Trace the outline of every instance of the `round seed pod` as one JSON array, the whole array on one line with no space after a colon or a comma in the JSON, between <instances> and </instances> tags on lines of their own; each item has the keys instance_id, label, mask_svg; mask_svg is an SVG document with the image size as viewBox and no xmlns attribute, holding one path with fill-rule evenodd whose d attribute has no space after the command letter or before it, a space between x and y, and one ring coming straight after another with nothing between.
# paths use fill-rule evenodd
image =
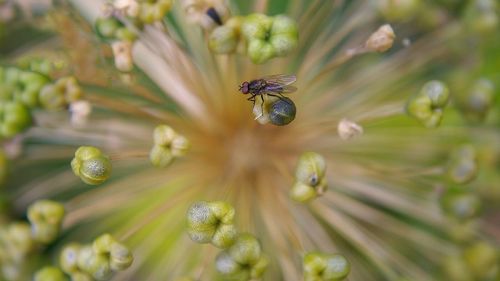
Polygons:
<instances>
[{"instance_id":1,"label":"round seed pod","mask_svg":"<svg viewBox=\"0 0 500 281\"><path fill-rule=\"evenodd\" d=\"M59 263L63 271L67 273L71 273L76 272L78 271L78 267L77 263L80 249L82 247L78 244L76 243L73 243L66 245L61 252L59 259Z\"/></svg>"},{"instance_id":2,"label":"round seed pod","mask_svg":"<svg viewBox=\"0 0 500 281\"><path fill-rule=\"evenodd\" d=\"M231 248L229 248L229 254L235 261L241 265L253 265L258 262L261 255L261 247L259 242L254 236L250 234L244 233L245 234L240 234Z\"/></svg>"},{"instance_id":3,"label":"round seed pod","mask_svg":"<svg viewBox=\"0 0 500 281\"><path fill-rule=\"evenodd\" d=\"M284 97L286 98L281 98L276 101L271 105L271 109L269 113L269 118L272 124L279 126L283 126L288 124L292 122L295 118L296 113L296 109L295 105L291 99Z\"/></svg>"}]
</instances>

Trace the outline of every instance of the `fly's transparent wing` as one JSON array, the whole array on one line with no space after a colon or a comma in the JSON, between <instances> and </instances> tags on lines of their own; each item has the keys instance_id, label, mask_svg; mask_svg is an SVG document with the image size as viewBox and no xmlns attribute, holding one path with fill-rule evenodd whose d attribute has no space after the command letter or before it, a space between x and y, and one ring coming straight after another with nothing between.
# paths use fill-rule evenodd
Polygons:
<instances>
[{"instance_id":1,"label":"fly's transparent wing","mask_svg":"<svg viewBox=\"0 0 500 281\"><path fill-rule=\"evenodd\" d=\"M297 79L295 75L278 74L276 75L271 75L260 78L271 84L275 85L273 84L284 86L289 85L295 82Z\"/></svg>"},{"instance_id":2,"label":"fly's transparent wing","mask_svg":"<svg viewBox=\"0 0 500 281\"><path fill-rule=\"evenodd\" d=\"M270 84L268 84L265 89L266 89L267 92L281 93L279 94L290 93L294 92L298 89L296 87L289 85Z\"/></svg>"}]
</instances>

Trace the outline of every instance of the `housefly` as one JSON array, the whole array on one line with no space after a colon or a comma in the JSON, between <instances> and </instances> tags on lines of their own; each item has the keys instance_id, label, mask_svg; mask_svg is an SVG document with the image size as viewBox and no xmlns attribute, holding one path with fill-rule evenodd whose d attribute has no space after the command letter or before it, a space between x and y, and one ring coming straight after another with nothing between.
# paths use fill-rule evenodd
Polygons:
<instances>
[{"instance_id":1,"label":"housefly","mask_svg":"<svg viewBox=\"0 0 500 281\"><path fill-rule=\"evenodd\" d=\"M281 94L291 93L297 90L297 88L290 85L296 81L296 75L291 75L279 74L277 75L273 75L267 76L257 79L243 82L239 87L239 91L244 94L248 94L252 95L246 100L252 101L255 105L255 100L257 96L260 96L263 102L264 102L263 94L277 97L281 99L284 98Z\"/></svg>"}]
</instances>

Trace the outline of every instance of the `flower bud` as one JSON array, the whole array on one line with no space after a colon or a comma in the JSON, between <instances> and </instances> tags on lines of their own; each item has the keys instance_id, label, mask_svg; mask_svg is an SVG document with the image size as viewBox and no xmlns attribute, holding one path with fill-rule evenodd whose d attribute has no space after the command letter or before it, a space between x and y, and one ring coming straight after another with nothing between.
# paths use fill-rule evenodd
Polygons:
<instances>
[{"instance_id":1,"label":"flower bud","mask_svg":"<svg viewBox=\"0 0 500 281\"><path fill-rule=\"evenodd\" d=\"M72 243L67 245L62 249L59 259L59 263L63 271L69 274L72 273L76 272L79 270L77 261L78 263L79 252L81 247L82 246L76 243Z\"/></svg>"},{"instance_id":2,"label":"flower bud","mask_svg":"<svg viewBox=\"0 0 500 281\"><path fill-rule=\"evenodd\" d=\"M19 102L15 101L10 101L6 102L0 102L0 138L8 138L12 137L28 128L31 124L31 114L28 108L23 104Z\"/></svg>"},{"instance_id":3,"label":"flower bud","mask_svg":"<svg viewBox=\"0 0 500 281\"><path fill-rule=\"evenodd\" d=\"M131 266L131 265L133 261L133 256L129 249L125 246L117 242L115 242L111 244L110 253L110 265L112 270L117 271L121 271L126 269Z\"/></svg>"},{"instance_id":4,"label":"flower bud","mask_svg":"<svg viewBox=\"0 0 500 281\"><path fill-rule=\"evenodd\" d=\"M295 105L291 99L286 97L284 98L280 98L272 103L270 104L269 119L272 125L283 126L288 124L292 122L295 118L296 113L296 109Z\"/></svg>"},{"instance_id":5,"label":"flower bud","mask_svg":"<svg viewBox=\"0 0 500 281\"><path fill-rule=\"evenodd\" d=\"M262 14L253 14L246 17L242 24L241 29L243 35L246 39L248 43L247 52L253 62L259 64L263 63L276 56L285 56L291 52L298 44L298 29L295 21L283 15L279 15L274 17L269 17Z\"/></svg>"},{"instance_id":6,"label":"flower bud","mask_svg":"<svg viewBox=\"0 0 500 281\"><path fill-rule=\"evenodd\" d=\"M156 167L167 167L173 161L174 157L170 149L163 146L156 145L155 144L150 152L149 157L152 164Z\"/></svg>"},{"instance_id":7,"label":"flower bud","mask_svg":"<svg viewBox=\"0 0 500 281\"><path fill-rule=\"evenodd\" d=\"M344 280L350 272L350 264L345 257L339 254L326 254L314 252L305 255L303 260L304 280L312 280L337 281Z\"/></svg>"},{"instance_id":8,"label":"flower bud","mask_svg":"<svg viewBox=\"0 0 500 281\"><path fill-rule=\"evenodd\" d=\"M75 152L75 156L72 161L71 164L74 174L78 176L86 183L92 185L96 185L102 183L109 178L111 171L111 163L108 157L102 154L100 150L94 147L82 146Z\"/></svg>"},{"instance_id":9,"label":"flower bud","mask_svg":"<svg viewBox=\"0 0 500 281\"><path fill-rule=\"evenodd\" d=\"M128 72L132 70L133 69L132 50L132 43L127 41L116 41L111 44L115 62L115 67L119 70L123 72Z\"/></svg>"},{"instance_id":10,"label":"flower bud","mask_svg":"<svg viewBox=\"0 0 500 281\"><path fill-rule=\"evenodd\" d=\"M394 42L395 37L396 37L392 28L389 24L386 24L381 26L378 30L371 34L367 41L365 43L365 48L369 51L377 52L381 53L386 51L391 48Z\"/></svg>"},{"instance_id":11,"label":"flower bud","mask_svg":"<svg viewBox=\"0 0 500 281\"><path fill-rule=\"evenodd\" d=\"M235 51L239 41L239 35L237 31L233 28L229 26L220 26L216 28L211 32L208 43L210 48L214 53L219 54L227 54L231 53Z\"/></svg>"},{"instance_id":12,"label":"flower bud","mask_svg":"<svg viewBox=\"0 0 500 281\"><path fill-rule=\"evenodd\" d=\"M446 280L463 281L468 281L475 280L471 273L461 256L449 256L444 260L443 265L443 269L444 273L448 279Z\"/></svg>"},{"instance_id":13,"label":"flower bud","mask_svg":"<svg viewBox=\"0 0 500 281\"><path fill-rule=\"evenodd\" d=\"M443 110L447 103L449 98L449 91L447 86L440 81L434 80L426 83L418 94L409 100L407 107L408 114L414 117L427 127L438 127L442 119Z\"/></svg>"},{"instance_id":14,"label":"flower bud","mask_svg":"<svg viewBox=\"0 0 500 281\"><path fill-rule=\"evenodd\" d=\"M478 170L478 166L477 159L474 147L469 145L465 145L455 150L452 154L450 160L448 164L448 172L447 172L449 179L455 183L462 184L468 183L473 180L477 176Z\"/></svg>"},{"instance_id":15,"label":"flower bud","mask_svg":"<svg viewBox=\"0 0 500 281\"><path fill-rule=\"evenodd\" d=\"M242 265L253 265L257 263L261 255L261 249L260 244L256 238L252 234L243 233L238 236L234 243L229 249L229 253L234 260L238 263Z\"/></svg>"},{"instance_id":16,"label":"flower bud","mask_svg":"<svg viewBox=\"0 0 500 281\"><path fill-rule=\"evenodd\" d=\"M171 144L171 151L173 156L176 157L181 157L186 155L189 150L190 146L190 141L189 143L188 139L183 136L179 135L177 135L173 140Z\"/></svg>"},{"instance_id":17,"label":"flower bud","mask_svg":"<svg viewBox=\"0 0 500 281\"><path fill-rule=\"evenodd\" d=\"M462 221L470 219L478 215L481 205L481 201L476 195L469 193L454 191L453 190L445 194L441 200L441 206L444 212L453 217L457 219Z\"/></svg>"},{"instance_id":18,"label":"flower bud","mask_svg":"<svg viewBox=\"0 0 500 281\"><path fill-rule=\"evenodd\" d=\"M343 118L339 123L337 129L339 135L341 139L346 140L348 140L360 135L363 134L363 128L359 125L358 124L347 119Z\"/></svg>"},{"instance_id":19,"label":"flower bud","mask_svg":"<svg viewBox=\"0 0 500 281\"><path fill-rule=\"evenodd\" d=\"M94 280L89 274L82 272L77 271L70 274L71 280L72 281L94 281Z\"/></svg>"},{"instance_id":20,"label":"flower bud","mask_svg":"<svg viewBox=\"0 0 500 281\"><path fill-rule=\"evenodd\" d=\"M178 134L170 127L166 125L160 125L155 128L153 135L154 143L155 143L150 153L150 160L154 166L159 167L165 167L169 165L176 157L180 157L185 155L188 151L190 147L189 141L183 136Z\"/></svg>"},{"instance_id":21,"label":"flower bud","mask_svg":"<svg viewBox=\"0 0 500 281\"><path fill-rule=\"evenodd\" d=\"M92 105L87 101L81 100L70 103L70 107L71 117L71 121L72 125L77 126L82 126L86 124L88 120L88 118L92 111Z\"/></svg>"},{"instance_id":22,"label":"flower bud","mask_svg":"<svg viewBox=\"0 0 500 281\"><path fill-rule=\"evenodd\" d=\"M314 187L318 185L325 176L326 166L326 162L323 156L317 153L313 152L305 152L300 156L295 172L295 179L300 182Z\"/></svg>"},{"instance_id":23,"label":"flower bud","mask_svg":"<svg viewBox=\"0 0 500 281\"><path fill-rule=\"evenodd\" d=\"M464 260L473 275L475 276L476 280L493 280L497 275L499 268L498 261L499 263L499 256L498 249L493 245L480 241L473 244L467 248L464 252Z\"/></svg>"},{"instance_id":24,"label":"flower bud","mask_svg":"<svg viewBox=\"0 0 500 281\"><path fill-rule=\"evenodd\" d=\"M461 103L467 118L477 121L481 121L485 119L494 103L495 97L495 91L494 84L488 79L482 78L474 82L472 87L462 99Z\"/></svg>"},{"instance_id":25,"label":"flower bud","mask_svg":"<svg viewBox=\"0 0 500 281\"><path fill-rule=\"evenodd\" d=\"M189 235L192 240L199 243L208 243L210 242L217 247L222 248L227 248L233 243L237 233L233 224L234 214L235 212L233 207L227 203L218 201L219 202L206 202L202 201L194 204L190 207L187 214L188 232Z\"/></svg>"},{"instance_id":26,"label":"flower bud","mask_svg":"<svg viewBox=\"0 0 500 281\"><path fill-rule=\"evenodd\" d=\"M67 279L63 272L58 268L57 267L47 266L37 271L34 276L34 281L66 281Z\"/></svg>"},{"instance_id":27,"label":"flower bud","mask_svg":"<svg viewBox=\"0 0 500 281\"><path fill-rule=\"evenodd\" d=\"M139 2L139 10L138 17L141 22L145 24L150 24L157 21L161 21L170 10L172 5L172 0L155 0L153 1L143 1Z\"/></svg>"},{"instance_id":28,"label":"flower bud","mask_svg":"<svg viewBox=\"0 0 500 281\"><path fill-rule=\"evenodd\" d=\"M420 0L378 0L379 9L382 14L387 20L394 21L408 21L419 12L420 5Z\"/></svg>"}]
</instances>

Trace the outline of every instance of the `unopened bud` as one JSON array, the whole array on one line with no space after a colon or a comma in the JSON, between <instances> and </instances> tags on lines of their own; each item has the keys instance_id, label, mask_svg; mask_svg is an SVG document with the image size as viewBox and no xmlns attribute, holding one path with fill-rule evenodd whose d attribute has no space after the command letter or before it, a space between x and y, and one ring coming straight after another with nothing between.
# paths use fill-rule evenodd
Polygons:
<instances>
[{"instance_id":1,"label":"unopened bud","mask_svg":"<svg viewBox=\"0 0 500 281\"><path fill-rule=\"evenodd\" d=\"M132 52L132 43L127 41L119 41L111 44L114 56L115 61L115 65L118 70L125 72L131 71L133 69Z\"/></svg>"},{"instance_id":2,"label":"unopened bud","mask_svg":"<svg viewBox=\"0 0 500 281\"><path fill-rule=\"evenodd\" d=\"M396 36L392 28L389 24L386 24L381 26L378 30L371 34L371 35L365 43L365 47L368 51L379 52L385 52L393 46L394 40Z\"/></svg>"},{"instance_id":3,"label":"unopened bud","mask_svg":"<svg viewBox=\"0 0 500 281\"><path fill-rule=\"evenodd\" d=\"M339 136L344 140L348 140L360 135L363 134L363 128L359 125L356 123L344 118L339 123L337 128Z\"/></svg>"}]
</instances>

